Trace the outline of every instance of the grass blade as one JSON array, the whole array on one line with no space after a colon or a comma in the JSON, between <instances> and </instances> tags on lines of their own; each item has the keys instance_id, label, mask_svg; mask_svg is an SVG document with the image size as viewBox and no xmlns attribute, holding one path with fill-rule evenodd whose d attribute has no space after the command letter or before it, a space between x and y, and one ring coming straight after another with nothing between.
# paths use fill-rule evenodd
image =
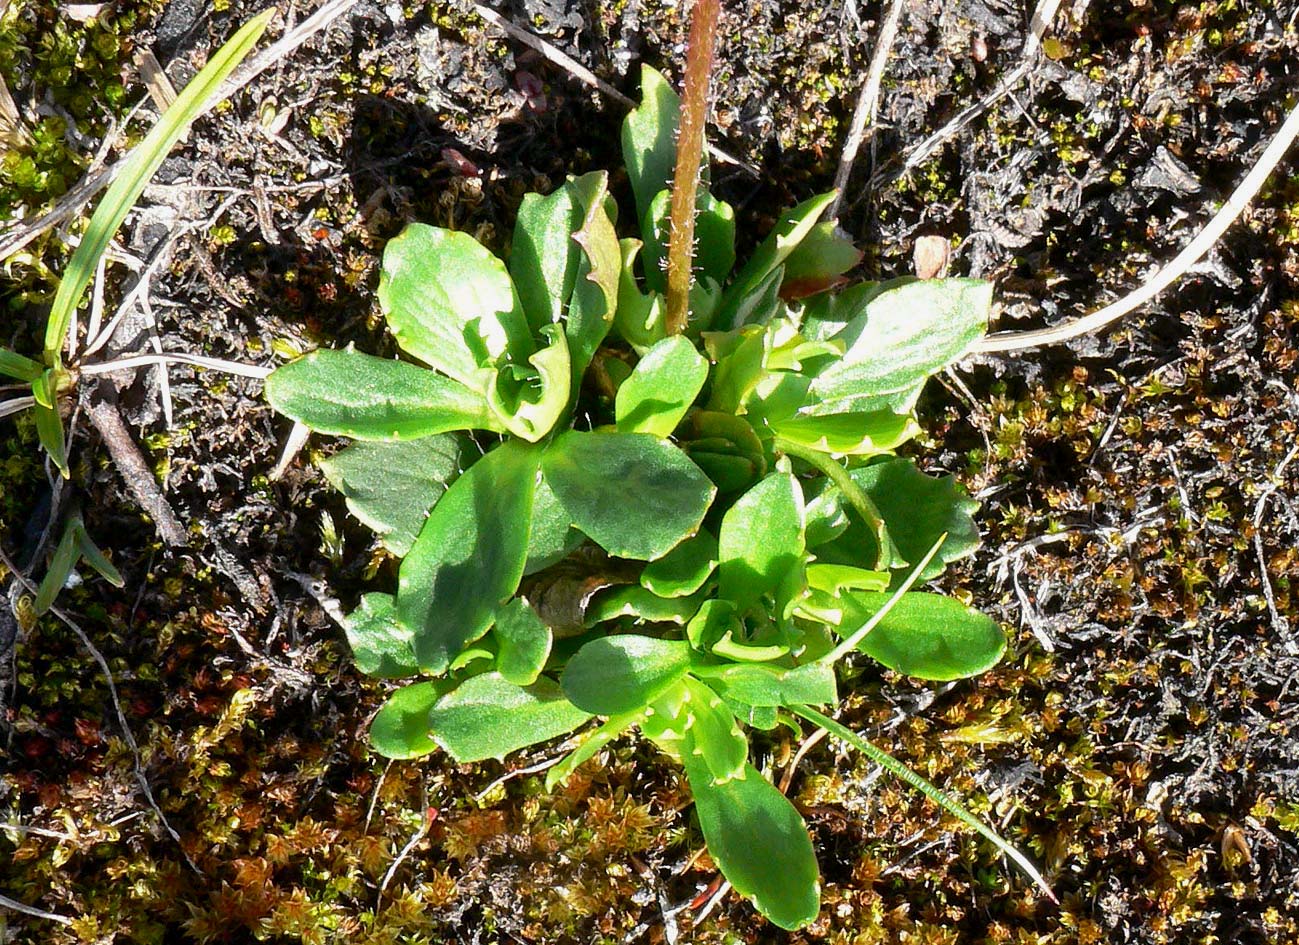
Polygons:
<instances>
[{"instance_id":1,"label":"grass blade","mask_svg":"<svg viewBox=\"0 0 1299 945\"><path fill-rule=\"evenodd\" d=\"M11 377L24 382L33 382L43 371L43 366L37 362L4 348L0 348L0 375Z\"/></svg>"},{"instance_id":2,"label":"grass blade","mask_svg":"<svg viewBox=\"0 0 1299 945\"><path fill-rule=\"evenodd\" d=\"M788 710L814 724L860 751L891 774L932 800L953 816L988 840L1015 862L1052 902L1058 902L1050 887L1032 862L951 797L912 770L859 735L826 715L804 705L790 705Z\"/></svg>"},{"instance_id":3,"label":"grass blade","mask_svg":"<svg viewBox=\"0 0 1299 945\"><path fill-rule=\"evenodd\" d=\"M97 208L60 281L47 326L44 355L46 364L53 366L60 364L63 344L74 312L109 242L167 154L192 121L204 112L223 82L247 55L261 35L275 10L270 9L251 20L223 45L178 96L146 137L134 150Z\"/></svg>"},{"instance_id":4,"label":"grass blade","mask_svg":"<svg viewBox=\"0 0 1299 945\"><path fill-rule=\"evenodd\" d=\"M820 658L818 662L832 665L849 653L853 651L865 636L870 633L916 582L921 574L935 556L946 539L947 533L943 532L923 558L918 562L881 609L876 613L861 627L850 636L842 641L833 651Z\"/></svg>"},{"instance_id":5,"label":"grass blade","mask_svg":"<svg viewBox=\"0 0 1299 945\"><path fill-rule=\"evenodd\" d=\"M58 594L64 587L80 555L76 520L71 520L66 523L46 573L37 591L33 606L34 612L38 615L42 615L49 610Z\"/></svg>"}]
</instances>

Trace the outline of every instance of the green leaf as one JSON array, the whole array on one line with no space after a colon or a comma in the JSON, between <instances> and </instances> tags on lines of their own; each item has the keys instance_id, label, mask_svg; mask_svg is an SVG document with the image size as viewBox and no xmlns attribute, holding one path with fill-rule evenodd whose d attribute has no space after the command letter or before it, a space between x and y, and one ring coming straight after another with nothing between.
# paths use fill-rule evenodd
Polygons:
<instances>
[{"instance_id":1,"label":"green leaf","mask_svg":"<svg viewBox=\"0 0 1299 945\"><path fill-rule=\"evenodd\" d=\"M763 444L746 418L723 412L708 410L692 410L677 432L678 439L689 457L705 472L721 491L728 493L737 492L750 486L767 472L767 463Z\"/></svg>"},{"instance_id":2,"label":"green leaf","mask_svg":"<svg viewBox=\"0 0 1299 945\"><path fill-rule=\"evenodd\" d=\"M693 343L680 335L661 341L647 352L619 388L616 397L617 428L624 433L647 433L666 438L674 431L698 395L708 375L708 363L697 351Z\"/></svg>"},{"instance_id":3,"label":"green leaf","mask_svg":"<svg viewBox=\"0 0 1299 945\"><path fill-rule=\"evenodd\" d=\"M885 409L908 413L923 381L967 353L985 331L992 298L992 284L972 279L916 280L862 291L864 302L859 311L833 338L845 344L845 355L820 372L813 381L809 392L822 403L811 408L814 413L858 412Z\"/></svg>"},{"instance_id":4,"label":"green leaf","mask_svg":"<svg viewBox=\"0 0 1299 945\"><path fill-rule=\"evenodd\" d=\"M592 758L604 747L641 719L642 713L635 712L611 717L597 727L562 761L547 771L545 783L547 791L553 791L556 786L562 783L583 764Z\"/></svg>"},{"instance_id":5,"label":"green leaf","mask_svg":"<svg viewBox=\"0 0 1299 945\"><path fill-rule=\"evenodd\" d=\"M486 455L461 475L437 502L400 570L397 606L399 620L414 632L414 649L421 668L432 673L442 673L463 648L487 632L501 603L513 596L521 579L527 553L539 448L509 440Z\"/></svg>"},{"instance_id":6,"label":"green leaf","mask_svg":"<svg viewBox=\"0 0 1299 945\"><path fill-rule=\"evenodd\" d=\"M274 409L318 432L377 441L408 440L450 431L480 429L503 432L505 428L493 414L484 396L460 383L413 364L375 357L352 350L319 349L276 369L265 381L265 396Z\"/></svg>"},{"instance_id":7,"label":"green leaf","mask_svg":"<svg viewBox=\"0 0 1299 945\"><path fill-rule=\"evenodd\" d=\"M718 564L718 542L708 531L700 531L697 535L682 542L664 556L648 564L642 572L640 578L641 585L658 596L669 598L688 596L700 591Z\"/></svg>"},{"instance_id":8,"label":"green leaf","mask_svg":"<svg viewBox=\"0 0 1299 945\"><path fill-rule=\"evenodd\" d=\"M61 417L57 408L37 402L32 406L39 443L49 456L51 460L65 478L70 478L70 472ZM40 378L32 384L34 391L40 382Z\"/></svg>"},{"instance_id":9,"label":"green leaf","mask_svg":"<svg viewBox=\"0 0 1299 945\"><path fill-rule=\"evenodd\" d=\"M372 745L379 754L392 759L411 759L430 753L438 747L432 738L429 729L429 714L438 699L451 684L447 681L441 680L406 685L392 694L378 712L371 724L370 737Z\"/></svg>"},{"instance_id":10,"label":"green leaf","mask_svg":"<svg viewBox=\"0 0 1299 945\"><path fill-rule=\"evenodd\" d=\"M941 573L942 565L964 558L974 552L980 541L979 531L973 516L979 506L952 475L933 477L921 472L910 459L896 458L851 471L850 475L872 499L888 526L893 543L903 560L894 562L894 567L904 567L918 562L940 536L946 535L928 575L922 572L921 581Z\"/></svg>"},{"instance_id":11,"label":"green leaf","mask_svg":"<svg viewBox=\"0 0 1299 945\"><path fill-rule=\"evenodd\" d=\"M61 362L61 353L72 316L113 236L171 148L192 122L210 106L224 81L247 55L260 37L276 10L272 9L263 12L244 25L215 53L177 96L150 131L125 160L91 219L60 281L47 323L44 347L46 364L54 366Z\"/></svg>"},{"instance_id":12,"label":"green leaf","mask_svg":"<svg viewBox=\"0 0 1299 945\"><path fill-rule=\"evenodd\" d=\"M65 524L58 544L51 558L47 571L38 588L33 605L34 612L38 617L48 611L59 593L64 587L80 555L79 537L75 519L69 519Z\"/></svg>"},{"instance_id":13,"label":"green leaf","mask_svg":"<svg viewBox=\"0 0 1299 945\"><path fill-rule=\"evenodd\" d=\"M554 564L566 557L585 541L582 533L573 527L568 513L544 479L537 483L533 505L532 520L524 571L524 575L530 575Z\"/></svg>"},{"instance_id":14,"label":"green leaf","mask_svg":"<svg viewBox=\"0 0 1299 945\"><path fill-rule=\"evenodd\" d=\"M743 495L727 512L722 521L719 536L719 596L735 603L740 612L744 612L764 595L775 591L790 570L802 564L804 553L804 513L802 491L796 478L789 473L777 472L765 478Z\"/></svg>"},{"instance_id":15,"label":"green leaf","mask_svg":"<svg viewBox=\"0 0 1299 945\"><path fill-rule=\"evenodd\" d=\"M851 241L840 234L835 221L824 221L816 225L785 261L780 293L784 299L799 299L821 292L833 286L838 279L861 261L863 254Z\"/></svg>"},{"instance_id":16,"label":"green leaf","mask_svg":"<svg viewBox=\"0 0 1299 945\"><path fill-rule=\"evenodd\" d=\"M891 410L885 409L877 411L820 415L804 414L790 418L771 421L770 427L773 433L781 438L817 451L837 455L872 455L890 452L919 433L921 429L912 415L895 413Z\"/></svg>"},{"instance_id":17,"label":"green leaf","mask_svg":"<svg viewBox=\"0 0 1299 945\"><path fill-rule=\"evenodd\" d=\"M607 173L593 172L572 181L576 199L583 212L582 228L573 234L573 242L581 249L573 292L564 323L572 365L572 396L570 402L575 402L585 373L596 351L614 323L619 293L622 259L613 213L615 206L607 191Z\"/></svg>"},{"instance_id":18,"label":"green leaf","mask_svg":"<svg viewBox=\"0 0 1299 945\"><path fill-rule=\"evenodd\" d=\"M553 441L543 458L542 466L546 481L567 510L574 525L612 555L643 560L657 559L697 531L716 490L700 469L678 448L649 434L568 431Z\"/></svg>"},{"instance_id":19,"label":"green leaf","mask_svg":"<svg viewBox=\"0 0 1299 945\"><path fill-rule=\"evenodd\" d=\"M0 374L28 383L37 379L44 371L43 365L36 361L25 357L8 349L0 348Z\"/></svg>"},{"instance_id":20,"label":"green leaf","mask_svg":"<svg viewBox=\"0 0 1299 945\"><path fill-rule=\"evenodd\" d=\"M679 120L680 99L664 77L650 66L641 65L641 103L628 113L623 123L621 134L623 158L636 203L638 220L643 220L649 212L654 197L671 183L676 161L676 131Z\"/></svg>"},{"instance_id":21,"label":"green leaf","mask_svg":"<svg viewBox=\"0 0 1299 945\"><path fill-rule=\"evenodd\" d=\"M888 589L891 575L887 572L868 570L853 566L834 564L817 563L806 566L806 575L809 588L836 596L844 590L884 591Z\"/></svg>"},{"instance_id":22,"label":"green leaf","mask_svg":"<svg viewBox=\"0 0 1299 945\"><path fill-rule=\"evenodd\" d=\"M787 668L758 663L695 664L691 672L729 702L755 707L774 707L801 704L821 705L838 703L836 680L833 667L827 664L814 662L791 668Z\"/></svg>"},{"instance_id":23,"label":"green leaf","mask_svg":"<svg viewBox=\"0 0 1299 945\"><path fill-rule=\"evenodd\" d=\"M968 556L979 546L979 531L972 515L979 507L952 476L932 477L919 471L911 459L894 458L848 471L853 481L860 486L878 510L888 530L894 552L880 566L903 569L920 561L942 534L946 536L929 566L920 574L920 580L929 580L943 572L946 564ZM839 521L843 501L837 489L829 485L814 503L818 525L815 529L809 521L809 534L818 533L817 557L827 563L856 564L875 555L876 541L868 529L854 520L841 529L828 523ZM830 536L823 544L819 539Z\"/></svg>"},{"instance_id":24,"label":"green leaf","mask_svg":"<svg viewBox=\"0 0 1299 945\"><path fill-rule=\"evenodd\" d=\"M754 295L812 231L820 217L835 197L833 192L814 197L801 203L781 216L772 231L741 270L724 295L721 308L715 319L715 324L724 329L737 327L744 322L737 317L749 296Z\"/></svg>"},{"instance_id":25,"label":"green leaf","mask_svg":"<svg viewBox=\"0 0 1299 945\"><path fill-rule=\"evenodd\" d=\"M531 192L524 196L517 215L509 260L509 271L524 311L534 332L547 325L560 322L576 283L580 248L573 240L573 234L582 226L583 208L577 201L574 185L569 180L547 196Z\"/></svg>"},{"instance_id":26,"label":"green leaf","mask_svg":"<svg viewBox=\"0 0 1299 945\"><path fill-rule=\"evenodd\" d=\"M428 713L430 736L459 763L469 763L491 758L500 759L509 753L568 733L589 719L590 715L572 705L554 681L541 676L531 685L522 687L510 682L500 673L492 672L471 677L440 698Z\"/></svg>"},{"instance_id":27,"label":"green leaf","mask_svg":"<svg viewBox=\"0 0 1299 945\"><path fill-rule=\"evenodd\" d=\"M642 587L632 585L618 587L600 592L591 601L586 612L584 626L591 627L621 617L632 617L640 621L684 625L694 616L701 602L697 597L661 597Z\"/></svg>"},{"instance_id":28,"label":"green leaf","mask_svg":"<svg viewBox=\"0 0 1299 945\"><path fill-rule=\"evenodd\" d=\"M710 772L715 785L743 775L748 759L748 742L734 714L718 694L698 680L688 676L683 679L690 716L685 750L702 759Z\"/></svg>"},{"instance_id":29,"label":"green leaf","mask_svg":"<svg viewBox=\"0 0 1299 945\"><path fill-rule=\"evenodd\" d=\"M549 433L563 413L570 399L571 365L567 339L559 325L546 325L540 331L550 344L528 357L530 368L514 362L504 365L497 373L487 392L487 398L491 411L506 430L530 442L536 442Z\"/></svg>"},{"instance_id":30,"label":"green leaf","mask_svg":"<svg viewBox=\"0 0 1299 945\"><path fill-rule=\"evenodd\" d=\"M886 666L904 674L927 680L945 681L973 676L988 670L999 662L1006 648L1006 638L998 624L989 617L951 598L927 592L910 592L903 595L872 631L857 645L859 649ZM845 615L836 630L844 637L849 636L882 608L889 597L887 593L847 592L842 595Z\"/></svg>"},{"instance_id":31,"label":"green leaf","mask_svg":"<svg viewBox=\"0 0 1299 945\"><path fill-rule=\"evenodd\" d=\"M111 584L119 588L124 586L125 581L118 570L89 536L84 526L84 522L78 516L76 520L76 532L80 557L90 567Z\"/></svg>"},{"instance_id":32,"label":"green leaf","mask_svg":"<svg viewBox=\"0 0 1299 945\"><path fill-rule=\"evenodd\" d=\"M403 558L413 545L430 510L458 475L465 440L453 433L397 442L358 442L318 463L326 478L344 497L349 511L379 536L385 547L395 555Z\"/></svg>"},{"instance_id":33,"label":"green leaf","mask_svg":"<svg viewBox=\"0 0 1299 945\"><path fill-rule=\"evenodd\" d=\"M412 647L412 633L397 621L394 596L381 593L369 593L362 596L359 605L344 621L344 629L358 669L367 675L384 678L401 678L416 675L419 670Z\"/></svg>"},{"instance_id":34,"label":"green leaf","mask_svg":"<svg viewBox=\"0 0 1299 945\"><path fill-rule=\"evenodd\" d=\"M710 652L713 646L725 637L732 637L743 632L743 626L739 618L735 604L729 600L713 598L705 601L687 625L687 639L694 649L705 653Z\"/></svg>"},{"instance_id":35,"label":"green leaf","mask_svg":"<svg viewBox=\"0 0 1299 945\"><path fill-rule=\"evenodd\" d=\"M498 611L492 632L499 643L497 669L504 678L517 685L526 686L536 682L549 657L553 640L551 631L526 601L516 597Z\"/></svg>"},{"instance_id":36,"label":"green leaf","mask_svg":"<svg viewBox=\"0 0 1299 945\"><path fill-rule=\"evenodd\" d=\"M500 365L505 359L522 363L533 350L530 329L503 263L468 234L413 222L385 246L378 290L379 304L398 343L406 352L470 388L476 388L479 368Z\"/></svg>"},{"instance_id":37,"label":"green leaf","mask_svg":"<svg viewBox=\"0 0 1299 945\"><path fill-rule=\"evenodd\" d=\"M566 695L573 704L592 714L612 716L641 710L683 678L690 666L690 649L688 643L632 634L596 638L586 644L569 660L560 681Z\"/></svg>"},{"instance_id":38,"label":"green leaf","mask_svg":"<svg viewBox=\"0 0 1299 945\"><path fill-rule=\"evenodd\" d=\"M666 337L665 302L663 295L658 292L642 293L634 271L635 261L642 248L642 242L634 239L625 239L620 242L622 261L619 279L615 326L617 333L642 355L654 345Z\"/></svg>"},{"instance_id":39,"label":"green leaf","mask_svg":"<svg viewBox=\"0 0 1299 945\"><path fill-rule=\"evenodd\" d=\"M683 758L702 830L710 856L737 892L750 898L761 913L779 927L793 931L815 920L820 908L819 873L812 844L802 818L791 802L752 765L746 765L741 776L716 785L706 764L687 752Z\"/></svg>"}]
</instances>

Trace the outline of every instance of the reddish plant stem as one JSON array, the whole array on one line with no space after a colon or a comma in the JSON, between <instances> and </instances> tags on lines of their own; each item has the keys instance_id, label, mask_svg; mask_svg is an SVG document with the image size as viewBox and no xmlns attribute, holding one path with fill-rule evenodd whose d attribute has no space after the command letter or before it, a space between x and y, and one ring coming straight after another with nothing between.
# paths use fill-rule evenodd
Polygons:
<instances>
[{"instance_id":1,"label":"reddish plant stem","mask_svg":"<svg viewBox=\"0 0 1299 945\"><path fill-rule=\"evenodd\" d=\"M714 58L721 0L695 0L688 43L669 221L670 229L667 260L666 329L668 336L682 333L687 323L694 248L695 212L707 114L709 82Z\"/></svg>"}]
</instances>

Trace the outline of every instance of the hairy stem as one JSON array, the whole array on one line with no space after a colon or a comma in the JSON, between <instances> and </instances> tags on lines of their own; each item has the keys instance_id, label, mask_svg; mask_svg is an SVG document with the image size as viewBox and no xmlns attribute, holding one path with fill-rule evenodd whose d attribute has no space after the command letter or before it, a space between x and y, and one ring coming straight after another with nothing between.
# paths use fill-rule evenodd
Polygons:
<instances>
[{"instance_id":1,"label":"hairy stem","mask_svg":"<svg viewBox=\"0 0 1299 945\"><path fill-rule=\"evenodd\" d=\"M687 324L694 244L696 198L704 143L709 83L715 51L720 0L695 0L688 44L669 220L669 244L667 258L666 331L669 336L683 332Z\"/></svg>"}]
</instances>

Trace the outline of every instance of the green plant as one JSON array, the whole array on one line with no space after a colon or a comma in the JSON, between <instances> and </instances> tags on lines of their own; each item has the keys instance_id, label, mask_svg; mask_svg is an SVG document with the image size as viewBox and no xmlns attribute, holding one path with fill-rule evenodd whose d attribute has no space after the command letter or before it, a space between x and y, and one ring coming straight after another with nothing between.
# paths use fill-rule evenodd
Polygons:
<instances>
[{"instance_id":1,"label":"green plant","mask_svg":"<svg viewBox=\"0 0 1299 945\"><path fill-rule=\"evenodd\" d=\"M197 116L210 105L224 81L251 51L275 11L270 9L242 26L209 60L126 159L92 217L59 283L46 325L41 361L0 347L0 376L12 378L31 392L0 402L0 418L29 408L33 410L40 444L64 477L71 476L59 401L73 389L80 374L115 366L107 362L93 364L85 360L106 342L114 327L111 323L102 332L92 327L82 355L65 364L64 350L70 341L74 348L78 340L75 324L77 308L116 232L171 148ZM37 613L47 611L80 556L110 582L121 585L121 576L88 536L79 512L66 516L61 537L37 596Z\"/></svg>"},{"instance_id":2,"label":"green plant","mask_svg":"<svg viewBox=\"0 0 1299 945\"><path fill-rule=\"evenodd\" d=\"M323 462L325 475L401 564L396 594L366 593L346 625L358 668L380 678L431 677L396 690L374 719L371 741L386 757L413 758L441 748L461 763L494 758L603 719L547 777L551 787L632 727L685 767L705 841L725 877L775 924L792 929L812 921L819 908L818 867L798 810L750 763L746 729L770 730L801 717L856 746L997 844L1041 882L1028 861L936 788L814 707L839 704L835 664L855 649L900 672L935 681L968 677L992 667L1004 653L1005 636L993 620L940 594L911 590L977 546L972 502L952 479L929 477L891 452L918 431L913 407L926 378L966 352L984 331L992 288L969 279L839 285L860 255L822 216L832 196L815 197L789 211L737 272L734 211L698 185L714 3L697 3L683 102L652 68L642 71L642 102L623 123L623 150L641 238L618 238L619 214L603 171L572 178L549 196L528 195L521 206L507 265L466 234L412 223L385 249L378 301L399 346L421 365L347 350L318 350L281 367L266 380L266 396L275 409L316 431L357 441Z\"/></svg>"}]
</instances>

